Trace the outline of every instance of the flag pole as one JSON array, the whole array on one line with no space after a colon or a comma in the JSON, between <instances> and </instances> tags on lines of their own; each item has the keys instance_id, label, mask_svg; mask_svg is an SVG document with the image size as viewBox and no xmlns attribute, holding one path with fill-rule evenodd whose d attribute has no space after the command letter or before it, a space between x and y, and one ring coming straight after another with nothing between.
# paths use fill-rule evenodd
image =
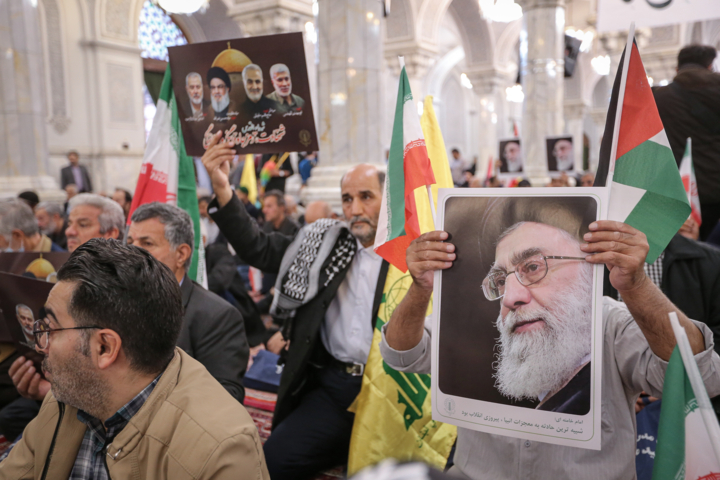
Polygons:
<instances>
[{"instance_id":1,"label":"flag pole","mask_svg":"<svg viewBox=\"0 0 720 480\"><path fill-rule=\"evenodd\" d=\"M708 432L716 458L720 463L720 425L711 404L689 342L686 332L681 326L675 311L668 314L675 335L684 366L697 401L698 407Z\"/></svg>"},{"instance_id":2,"label":"flag pole","mask_svg":"<svg viewBox=\"0 0 720 480\"><path fill-rule=\"evenodd\" d=\"M431 185L426 185L430 205L433 224L433 228L437 230L436 212L436 208L433 197L432 192Z\"/></svg>"},{"instance_id":3,"label":"flag pole","mask_svg":"<svg viewBox=\"0 0 720 480\"><path fill-rule=\"evenodd\" d=\"M610 161L608 168L608 173L605 185L611 187L614 174L617 152L618 139L623 107L625 91L627 79L629 63L632 52L635 28L635 23L631 22L628 34L622 68L621 80L616 108L615 123L614 121Z\"/></svg>"}]
</instances>

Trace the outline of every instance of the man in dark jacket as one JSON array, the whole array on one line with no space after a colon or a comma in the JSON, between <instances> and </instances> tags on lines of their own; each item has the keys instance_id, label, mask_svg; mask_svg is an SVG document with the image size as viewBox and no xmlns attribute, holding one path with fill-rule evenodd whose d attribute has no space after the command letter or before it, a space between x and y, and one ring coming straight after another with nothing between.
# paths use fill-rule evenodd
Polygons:
<instances>
[{"instance_id":1,"label":"man in dark jacket","mask_svg":"<svg viewBox=\"0 0 720 480\"><path fill-rule=\"evenodd\" d=\"M242 316L238 310L221 298L192 281L186 273L191 261L194 241L194 232L192 222L188 214L178 207L156 202L140 206L132 215L132 221L128 234L128 243L147 250L157 259L171 269L180 285L184 310L184 319L177 346L204 365L210 374L235 398L241 402L245 399L242 381L247 365L249 353Z\"/></svg>"},{"instance_id":2,"label":"man in dark jacket","mask_svg":"<svg viewBox=\"0 0 720 480\"><path fill-rule=\"evenodd\" d=\"M682 49L678 56L678 73L670 85L653 89L659 113L676 160L679 166L685 150L687 138L692 138L692 156L697 180L703 220L700 230L700 239L704 241L717 224L720 217L720 141L720 74L712 72L712 65L717 53L712 46L691 45Z\"/></svg>"},{"instance_id":3,"label":"man in dark jacket","mask_svg":"<svg viewBox=\"0 0 720 480\"><path fill-rule=\"evenodd\" d=\"M206 246L206 264L208 275L208 290L220 296L236 307L242 314L249 347L253 347L265 343L274 332L268 331L261 318L260 310L255 302L250 296L237 269L235 259L224 242L217 242Z\"/></svg>"},{"instance_id":4,"label":"man in dark jacket","mask_svg":"<svg viewBox=\"0 0 720 480\"><path fill-rule=\"evenodd\" d=\"M320 283L317 293L296 309L288 337L290 344L281 380L273 423L274 430L264 447L272 480L308 478L325 468L346 462L354 415L346 410L359 393L365 364L371 346L374 324L387 272L387 264L372 250L381 203L383 175L372 165L359 165L347 172L341 183L343 209L351 235L347 247L355 251L348 261L337 268L326 284ZM228 180L229 162L235 153L228 144L218 144L219 138L216 134L202 159L211 177L216 197L207 210L238 254L251 265L264 271L279 272L283 260L292 261L296 258L283 259L287 249L297 247L292 238L278 232L266 233L260 230L234 194ZM328 250L341 256L336 244ZM318 222L305 228L318 227ZM327 260L328 266L333 266L332 260Z\"/></svg>"},{"instance_id":5,"label":"man in dark jacket","mask_svg":"<svg viewBox=\"0 0 720 480\"><path fill-rule=\"evenodd\" d=\"M89 192L93 191L91 180L87 170L85 166L79 164L79 154L75 151L71 151L66 155L70 163L71 164L61 169L61 188L65 189L67 185L74 184L77 188L77 193Z\"/></svg>"}]
</instances>

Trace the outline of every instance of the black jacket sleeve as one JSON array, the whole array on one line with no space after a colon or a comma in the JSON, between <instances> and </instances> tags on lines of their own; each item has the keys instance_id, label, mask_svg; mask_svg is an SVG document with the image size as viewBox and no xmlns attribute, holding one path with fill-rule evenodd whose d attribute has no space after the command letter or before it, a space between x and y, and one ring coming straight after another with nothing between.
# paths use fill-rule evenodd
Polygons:
<instances>
[{"instance_id":1,"label":"black jacket sleeve","mask_svg":"<svg viewBox=\"0 0 720 480\"><path fill-rule=\"evenodd\" d=\"M231 201L221 209L218 205L217 199L213 199L208 208L209 213L240 258L248 264L267 273L276 273L280 270L281 261L285 251L294 238L275 232L268 234L261 231L257 224L247 213L241 201L233 195Z\"/></svg>"},{"instance_id":2,"label":"black jacket sleeve","mask_svg":"<svg viewBox=\"0 0 720 480\"><path fill-rule=\"evenodd\" d=\"M221 244L213 244L206 247L206 265L208 274L207 278L208 282L208 289L217 294L222 296L224 291L229 289L237 272L237 267L233 257L225 245Z\"/></svg>"},{"instance_id":3,"label":"black jacket sleeve","mask_svg":"<svg viewBox=\"0 0 720 480\"><path fill-rule=\"evenodd\" d=\"M241 403L244 399L245 393L242 382L247 366L249 355L249 351L243 319L239 311L223 299L195 284L193 296L185 318L192 312L192 322L190 326L190 341L192 345L192 356L206 367L209 373L235 398ZM188 311L192 308L193 312Z\"/></svg>"}]
</instances>

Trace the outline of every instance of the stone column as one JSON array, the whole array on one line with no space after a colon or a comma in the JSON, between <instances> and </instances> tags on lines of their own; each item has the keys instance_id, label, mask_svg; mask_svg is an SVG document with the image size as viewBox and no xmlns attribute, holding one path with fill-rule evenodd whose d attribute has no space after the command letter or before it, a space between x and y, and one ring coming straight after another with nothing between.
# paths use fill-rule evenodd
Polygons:
<instances>
[{"instance_id":1,"label":"stone column","mask_svg":"<svg viewBox=\"0 0 720 480\"><path fill-rule=\"evenodd\" d=\"M494 70L485 70L483 71L468 71L467 75L473 86L473 91L476 95L477 115L473 127L477 137L477 147L478 163L476 167L476 176L484 178L488 162L498 158L498 142L502 134L501 127L506 120L504 95L506 84L510 83L509 77Z\"/></svg>"},{"instance_id":2,"label":"stone column","mask_svg":"<svg viewBox=\"0 0 720 480\"><path fill-rule=\"evenodd\" d=\"M599 161L599 155L600 147L604 133L605 125L607 117L607 109L604 107L595 107L590 110L590 114L594 127L594 131L590 132L590 143L589 166L591 171L596 171Z\"/></svg>"},{"instance_id":3,"label":"stone column","mask_svg":"<svg viewBox=\"0 0 720 480\"><path fill-rule=\"evenodd\" d=\"M523 106L523 128L521 134L522 149L525 161L525 171L533 184L543 184L547 179L545 136L563 134L564 55L565 0L520 0L519 3L523 8L522 30L520 35L521 75L525 98Z\"/></svg>"},{"instance_id":4,"label":"stone column","mask_svg":"<svg viewBox=\"0 0 720 480\"><path fill-rule=\"evenodd\" d=\"M587 107L582 101L576 100L564 104L564 109L566 128L567 133L571 135L573 139L573 147L575 171L579 172L583 171L583 149L584 127L584 115Z\"/></svg>"},{"instance_id":5,"label":"stone column","mask_svg":"<svg viewBox=\"0 0 720 480\"><path fill-rule=\"evenodd\" d=\"M37 3L30 0L7 0L0 2L0 197L12 197L22 190L34 189L45 199L59 200L65 197L58 189L57 184L47 173L47 144L45 126L45 91L42 50L38 18Z\"/></svg>"},{"instance_id":6,"label":"stone column","mask_svg":"<svg viewBox=\"0 0 720 480\"><path fill-rule=\"evenodd\" d=\"M380 95L382 62L381 29L382 15L380 2L373 0L348 0L344 1L319 1L318 25L319 45L318 97L320 102L315 110L319 117L320 161L302 194L305 201L325 200L337 211L340 206L339 182L341 177L351 166L361 163L383 164L383 154L381 144L381 99Z\"/></svg>"},{"instance_id":7,"label":"stone column","mask_svg":"<svg viewBox=\"0 0 720 480\"><path fill-rule=\"evenodd\" d=\"M234 0L234 5L228 8L227 15L235 20L241 27L246 35L251 36L265 35L300 31L304 31L306 22L313 22L312 0L295 0L291 1L281 0Z\"/></svg>"}]
</instances>

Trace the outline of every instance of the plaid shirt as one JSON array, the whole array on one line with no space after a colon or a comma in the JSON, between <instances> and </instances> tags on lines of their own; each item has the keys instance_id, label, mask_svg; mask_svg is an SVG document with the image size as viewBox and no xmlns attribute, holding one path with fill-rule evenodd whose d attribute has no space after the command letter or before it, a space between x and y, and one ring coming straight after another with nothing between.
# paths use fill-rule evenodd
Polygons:
<instances>
[{"instance_id":1,"label":"plaid shirt","mask_svg":"<svg viewBox=\"0 0 720 480\"><path fill-rule=\"evenodd\" d=\"M106 449L144 404L157 384L161 374L156 378L136 396L106 421L104 427L101 421L78 409L77 418L88 426L73 467L72 471L68 480L108 480L109 476L105 459Z\"/></svg>"}]
</instances>

